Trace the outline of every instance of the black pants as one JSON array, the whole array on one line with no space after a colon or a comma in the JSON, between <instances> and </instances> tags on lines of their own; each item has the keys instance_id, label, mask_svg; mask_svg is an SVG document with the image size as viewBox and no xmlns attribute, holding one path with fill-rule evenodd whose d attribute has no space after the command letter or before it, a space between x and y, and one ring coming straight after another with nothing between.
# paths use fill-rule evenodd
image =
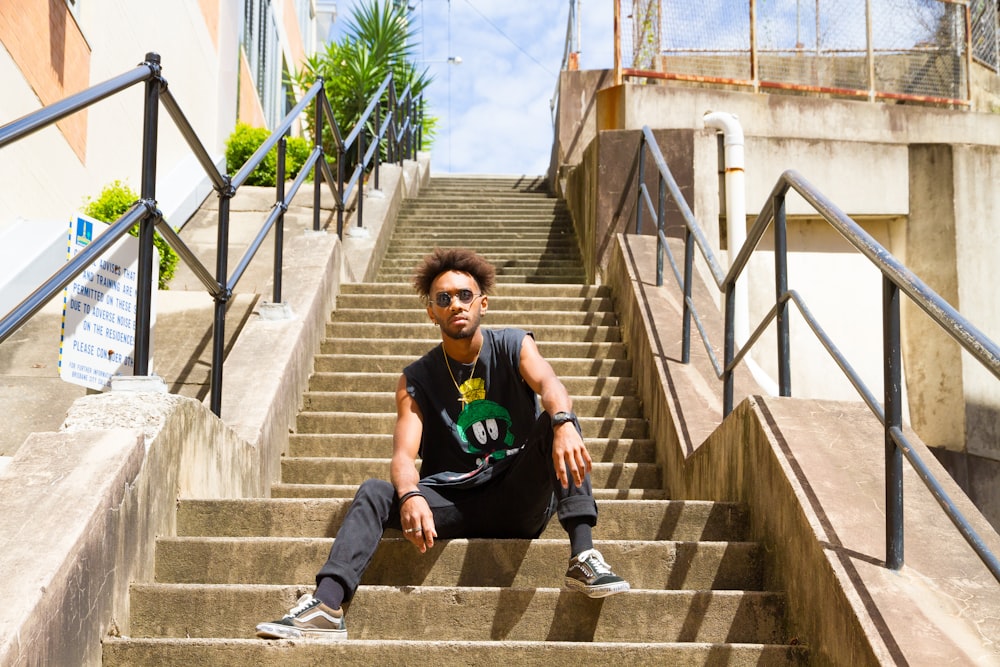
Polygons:
<instances>
[{"instance_id":1,"label":"black pants","mask_svg":"<svg viewBox=\"0 0 1000 667\"><path fill-rule=\"evenodd\" d=\"M538 537L546 526L554 508L561 524L585 522L594 527L597 519L597 507L593 497L589 473L578 488L570 478L570 487L564 490L555 474L552 461L552 431L549 415L543 412L536 422L521 452L506 461L507 465L486 484L469 488L458 488L420 483L419 487L433 512L438 539L463 538L499 538L528 539ZM386 528L401 529L397 493L390 482L370 478L360 486L339 530L327 560L316 576L317 584L324 577L334 577L344 588L347 602L351 599L380 542Z\"/></svg>"}]
</instances>

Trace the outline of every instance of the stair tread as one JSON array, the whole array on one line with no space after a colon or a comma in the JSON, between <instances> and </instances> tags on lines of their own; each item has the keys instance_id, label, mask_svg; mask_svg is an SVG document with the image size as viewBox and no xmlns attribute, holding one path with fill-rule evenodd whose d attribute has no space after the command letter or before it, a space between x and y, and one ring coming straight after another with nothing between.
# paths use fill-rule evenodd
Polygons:
<instances>
[{"instance_id":1,"label":"stair tread","mask_svg":"<svg viewBox=\"0 0 1000 667\"><path fill-rule=\"evenodd\" d=\"M358 637L393 639L517 640L652 641L656 639L720 642L724 641L782 643L785 594L767 591L702 591L637 589L597 601L558 587L381 586L364 584L350 604L348 629ZM133 636L238 636L261 621L282 616L294 603L302 587L274 585L195 584L137 584L132 587L132 614ZM699 623L689 623L687 609L698 609ZM413 624L417 618L436 619L434 624Z\"/></svg>"}]
</instances>

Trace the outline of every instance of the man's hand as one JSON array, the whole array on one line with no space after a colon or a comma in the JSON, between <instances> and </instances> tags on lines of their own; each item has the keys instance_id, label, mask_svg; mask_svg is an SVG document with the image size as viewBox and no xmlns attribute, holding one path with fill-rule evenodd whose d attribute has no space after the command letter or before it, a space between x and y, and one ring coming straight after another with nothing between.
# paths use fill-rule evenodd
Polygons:
<instances>
[{"instance_id":1,"label":"man's hand","mask_svg":"<svg viewBox=\"0 0 1000 667\"><path fill-rule=\"evenodd\" d=\"M572 422L567 422L554 427L552 454L555 473L563 488L569 488L569 481L570 475L577 487L582 486L585 475L592 470L592 459L580 435Z\"/></svg>"},{"instance_id":2,"label":"man's hand","mask_svg":"<svg viewBox=\"0 0 1000 667\"><path fill-rule=\"evenodd\" d=\"M419 495L413 495L406 499L400 509L400 516L404 537L413 544L421 553L425 553L427 549L433 547L434 540L437 536L432 512L425 498Z\"/></svg>"}]
</instances>

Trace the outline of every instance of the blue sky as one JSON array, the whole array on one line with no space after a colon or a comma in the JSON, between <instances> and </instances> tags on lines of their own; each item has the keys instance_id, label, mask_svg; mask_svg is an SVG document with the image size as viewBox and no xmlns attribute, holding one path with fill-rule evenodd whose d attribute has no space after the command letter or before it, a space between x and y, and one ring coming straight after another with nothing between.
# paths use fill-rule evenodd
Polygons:
<instances>
[{"instance_id":1,"label":"blue sky","mask_svg":"<svg viewBox=\"0 0 1000 667\"><path fill-rule=\"evenodd\" d=\"M565 43L569 0L409 0L414 30L420 43L416 47L417 60L422 60L435 79L426 93L431 114L440 118L437 138L432 150L432 173L543 174L547 171L552 139L551 104ZM579 0L581 69L610 68L613 64L613 6L603 0ZM335 36L349 17L355 0L340 3ZM461 57L461 64L448 64L448 57Z\"/></svg>"}]
</instances>

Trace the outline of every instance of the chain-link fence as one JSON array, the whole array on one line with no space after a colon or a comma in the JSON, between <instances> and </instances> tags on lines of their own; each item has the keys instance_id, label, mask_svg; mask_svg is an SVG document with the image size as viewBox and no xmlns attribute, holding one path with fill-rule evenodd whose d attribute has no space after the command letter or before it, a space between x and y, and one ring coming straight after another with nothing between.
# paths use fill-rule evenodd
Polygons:
<instances>
[{"instance_id":1,"label":"chain-link fence","mask_svg":"<svg viewBox=\"0 0 1000 667\"><path fill-rule=\"evenodd\" d=\"M710 3L672 0L616 0L619 14L619 62L623 76L673 79L816 92L860 97L909 99L963 105L968 101L968 62L971 35L969 4L947 0L716 0ZM996 61L996 0L970 0L990 7L980 12L983 16L992 8L993 23L982 33L983 52L987 53L990 39Z\"/></svg>"},{"instance_id":2,"label":"chain-link fence","mask_svg":"<svg viewBox=\"0 0 1000 667\"><path fill-rule=\"evenodd\" d=\"M1000 74L1000 27L998 23L1000 19L1000 0L970 0L970 9L972 29L971 43L973 57L979 62Z\"/></svg>"}]
</instances>

